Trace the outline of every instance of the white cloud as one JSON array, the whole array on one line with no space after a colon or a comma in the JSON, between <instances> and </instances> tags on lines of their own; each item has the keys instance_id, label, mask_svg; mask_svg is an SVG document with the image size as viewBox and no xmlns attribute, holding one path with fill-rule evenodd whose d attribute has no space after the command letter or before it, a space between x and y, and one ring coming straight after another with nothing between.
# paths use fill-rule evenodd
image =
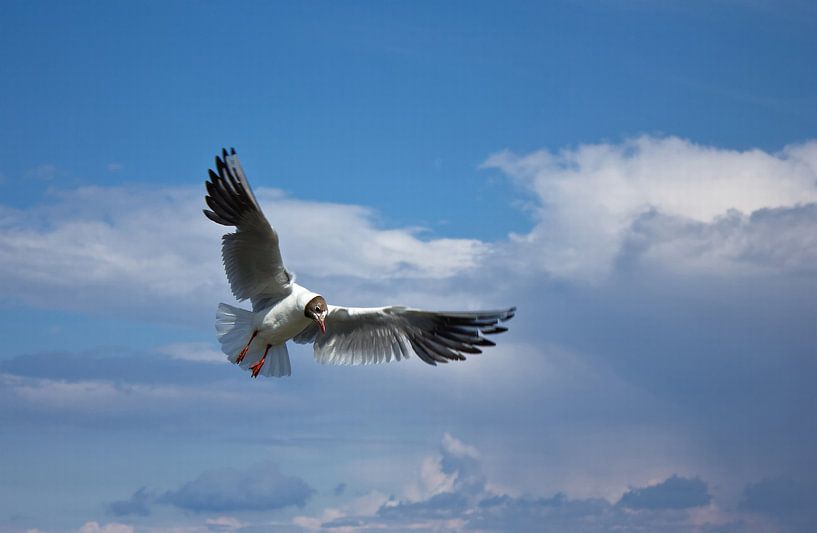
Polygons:
<instances>
[{"instance_id":1,"label":"white cloud","mask_svg":"<svg viewBox=\"0 0 817 533\"><path fill-rule=\"evenodd\" d=\"M26 406L51 412L100 414L104 413L125 415L129 413L140 412L161 406L165 410L172 408L181 410L205 403L209 405L232 405L243 399L240 392L221 389L213 392L199 386L183 385L156 385L140 383L117 383L107 380L86 380L72 381L57 379L28 377L0 373L0 389L22 401L18 406Z\"/></svg>"},{"instance_id":2,"label":"white cloud","mask_svg":"<svg viewBox=\"0 0 817 533\"><path fill-rule=\"evenodd\" d=\"M101 526L98 522L92 521L93 522L88 522L79 528L78 533L133 533L135 529L131 526L118 523L109 523Z\"/></svg>"},{"instance_id":3,"label":"white cloud","mask_svg":"<svg viewBox=\"0 0 817 533\"><path fill-rule=\"evenodd\" d=\"M512 236L513 250L524 250L523 261L533 260L544 270L559 277L598 281L609 274L635 222L652 212L695 226L702 232L718 233L708 226L722 224L723 217L746 216L767 208L793 208L817 201L817 141L788 146L778 153L772 154L761 150L737 151L699 145L674 137L660 138L644 136L618 144L600 143L555 152L540 151L525 155L503 152L491 156L482 167L500 169L534 193L536 225L529 234ZM719 252L733 260L740 259L747 250L739 234L731 237L728 248ZM788 243L767 235L763 243L770 248L786 247ZM681 246L672 258L697 253L697 247ZM713 236L703 248L717 248L724 243ZM672 241L676 234L684 235L684 228L677 228L664 239ZM800 246L803 235L797 233L795 246Z\"/></svg>"},{"instance_id":4,"label":"white cloud","mask_svg":"<svg viewBox=\"0 0 817 533\"><path fill-rule=\"evenodd\" d=\"M163 188L159 189L87 187L53 194L50 203L26 209L0 208L0 292L33 305L74 309L114 309L128 313L179 320L192 310L201 313L220 300L231 300L220 260L220 235L230 230L213 224L201 214L203 191L198 188ZM441 279L474 269L488 250L487 244L467 239L421 239L414 228L381 229L374 223L374 212L360 206L298 201L266 188L257 192L264 209L280 233L285 262L291 270L314 278L341 277L371 280Z\"/></svg>"},{"instance_id":5,"label":"white cloud","mask_svg":"<svg viewBox=\"0 0 817 533\"><path fill-rule=\"evenodd\" d=\"M603 281L623 256L674 270L722 272L813 268L817 254L817 210L817 141L790 146L775 155L758 150L740 152L697 145L681 139L644 137L617 144L584 145L555 153L541 151L522 156L504 152L491 156L483 166L502 170L535 194L535 223L531 231L494 244L472 239L423 239L418 228L380 228L373 210L360 206L298 200L271 189L259 189L258 196L270 220L278 228L287 267L343 297L355 298L348 303L380 303L370 292L380 283L397 303L452 306L439 289L456 296L459 307L483 306L484 296L464 291L465 279L491 275L492 282L517 279L520 273L539 276L543 273L575 280ZM201 322L218 300L231 301L220 261L220 235L228 230L205 219L201 213L203 190L199 187L86 187L53 193L44 204L19 210L0 206L0 293L35 306L108 311L160 320Z\"/></svg>"},{"instance_id":6,"label":"white cloud","mask_svg":"<svg viewBox=\"0 0 817 533\"><path fill-rule=\"evenodd\" d=\"M155 349L156 352L167 355L173 359L209 363L224 363L226 357L221 351L216 349L211 343L201 342L178 342L160 346Z\"/></svg>"}]
</instances>

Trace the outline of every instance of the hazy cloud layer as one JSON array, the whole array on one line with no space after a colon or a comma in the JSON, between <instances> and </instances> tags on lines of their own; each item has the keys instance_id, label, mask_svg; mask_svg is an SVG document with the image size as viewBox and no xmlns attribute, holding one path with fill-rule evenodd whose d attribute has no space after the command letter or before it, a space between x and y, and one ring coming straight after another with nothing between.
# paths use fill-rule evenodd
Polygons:
<instances>
[{"instance_id":1,"label":"hazy cloud layer","mask_svg":"<svg viewBox=\"0 0 817 533\"><path fill-rule=\"evenodd\" d=\"M761 515L768 517L790 530L806 532L812 530L817 521L817 484L812 473L807 473L803 479L794 479L782 477L763 479L753 483L749 483L744 489L739 508L744 511Z\"/></svg>"},{"instance_id":2,"label":"hazy cloud layer","mask_svg":"<svg viewBox=\"0 0 817 533\"><path fill-rule=\"evenodd\" d=\"M196 512L264 511L274 510L290 506L303 507L314 491L305 481L297 477L283 474L275 464L270 463L254 464L244 469L224 468L205 471L196 479L186 483L176 490L167 491L158 498L157 502Z\"/></svg>"},{"instance_id":3,"label":"hazy cloud layer","mask_svg":"<svg viewBox=\"0 0 817 533\"><path fill-rule=\"evenodd\" d=\"M272 463L258 463L242 469L232 468L219 468L205 471L195 479L185 483L177 489L157 494L143 487L134 492L129 498L108 503L107 508L110 513L119 517L131 515L147 516L151 514L153 506L157 504L171 505L182 510L200 513L214 513L252 511L272 511L291 506L303 507L314 491L305 481L300 478L283 474L277 465Z\"/></svg>"}]
</instances>

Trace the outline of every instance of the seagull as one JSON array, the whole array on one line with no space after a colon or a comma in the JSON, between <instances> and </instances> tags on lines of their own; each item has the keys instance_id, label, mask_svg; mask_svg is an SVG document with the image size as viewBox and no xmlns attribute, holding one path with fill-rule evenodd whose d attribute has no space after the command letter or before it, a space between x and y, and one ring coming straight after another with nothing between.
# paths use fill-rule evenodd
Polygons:
<instances>
[{"instance_id":1,"label":"seagull","mask_svg":"<svg viewBox=\"0 0 817 533\"><path fill-rule=\"evenodd\" d=\"M514 317L515 308L493 311L459 312L433 312L399 306L366 308L329 305L324 297L296 283L295 277L284 265L279 247L279 236L264 215L248 182L234 149L222 149L221 156L215 156L215 170L209 169L205 200L210 209L202 210L208 219L237 230L222 237L222 259L232 292L238 301L251 300L252 311L222 303L217 307L216 332L222 349L230 361L251 372L253 379L259 375L280 377L292 375L287 343L312 344L315 358L323 364L364 365L407 359L413 353L429 365L465 360L465 354L480 354L483 347L496 345L484 336L508 331L500 324Z\"/></svg>"}]
</instances>

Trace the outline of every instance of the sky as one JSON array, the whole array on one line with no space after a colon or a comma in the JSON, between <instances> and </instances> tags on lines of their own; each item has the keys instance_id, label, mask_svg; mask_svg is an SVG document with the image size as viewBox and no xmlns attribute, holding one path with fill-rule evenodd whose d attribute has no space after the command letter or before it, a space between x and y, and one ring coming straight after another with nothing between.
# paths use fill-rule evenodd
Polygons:
<instances>
[{"instance_id":1,"label":"sky","mask_svg":"<svg viewBox=\"0 0 817 533\"><path fill-rule=\"evenodd\" d=\"M4 2L0 44L0 532L84 533L314 531L586 531L805 532L817 529L817 328L817 8L805 1L726 0L684 2L559 0L547 3L495 2ZM495 347L463 362L431 367L416 359L362 368L320 365L306 346L290 346L293 376L253 380L220 354L213 326L217 303L234 304L220 261L220 228L201 215L207 171L222 146L235 146L264 211L281 236L283 260L299 281L339 305L401 304L436 310L519 309Z\"/></svg>"}]
</instances>

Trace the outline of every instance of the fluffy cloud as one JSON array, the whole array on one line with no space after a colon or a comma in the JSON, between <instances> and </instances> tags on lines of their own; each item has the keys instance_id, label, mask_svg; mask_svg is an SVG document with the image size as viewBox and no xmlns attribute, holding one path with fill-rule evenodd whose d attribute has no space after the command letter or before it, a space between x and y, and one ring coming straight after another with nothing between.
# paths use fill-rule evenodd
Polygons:
<instances>
[{"instance_id":1,"label":"fluffy cloud","mask_svg":"<svg viewBox=\"0 0 817 533\"><path fill-rule=\"evenodd\" d=\"M503 152L491 156L482 166L498 169L511 176L535 195L533 210L537 224L529 234L512 236L513 248L526 250L525 260L533 259L546 272L563 278L599 281L607 276L630 238L634 224L639 223L640 245L651 250L653 258L664 258L663 265L684 269L698 261L710 267L707 256L718 255L719 267L748 262L774 267L813 267L811 261L817 254L814 232L813 207L804 211L799 208L817 201L817 141L788 146L776 155L759 150L738 151L702 146L674 137L660 138L644 136L618 144L600 143L555 152L541 151L525 155ZM690 260L678 264L673 260L691 255ZM783 228L784 238L777 237Z\"/></svg>"},{"instance_id":2,"label":"fluffy cloud","mask_svg":"<svg viewBox=\"0 0 817 533\"><path fill-rule=\"evenodd\" d=\"M533 194L534 227L528 232L492 244L473 239L422 239L419 228L378 228L375 211L361 206L306 201L292 198L272 189L259 189L258 197L281 236L286 265L309 280L341 280L339 294L356 295L359 301L383 283L390 295L411 300L411 293L423 292L422 301L434 303L441 287L456 294L469 284L483 288L485 276L491 276L491 285L512 283L520 274L536 277L545 274L573 280L602 280L622 262L637 261L679 271L719 272L813 270L817 253L817 186L817 141L790 146L775 154L754 150L742 152L697 145L681 139L644 136L618 144L585 145L553 153L542 151L520 156L506 151L492 156L482 166L505 172ZM148 319L199 322L211 316L213 301L231 300L219 259L219 239L224 229L206 220L201 213L203 189L196 187L87 187L52 193L43 204L23 209L0 207L0 292L35 306L115 312ZM465 296L459 305L480 305ZM321 262L315 261L315 249L322 250ZM457 276L457 287L451 287L450 278Z\"/></svg>"},{"instance_id":3,"label":"fluffy cloud","mask_svg":"<svg viewBox=\"0 0 817 533\"><path fill-rule=\"evenodd\" d=\"M115 188L87 187L53 194L48 203L27 209L0 208L0 292L36 306L92 310L106 309L154 319L171 318L175 321L193 311L197 319L219 299L230 299L220 261L220 235L228 230L207 221L201 213L203 190L198 188ZM439 279L473 269L488 251L487 245L470 239L420 239L415 228L381 229L375 225L373 211L359 206L301 201L287 197L273 190L261 189L257 193L265 211L280 232L285 260L290 269L312 277L349 277L363 279ZM322 261L315 261L315 249L323 251Z\"/></svg>"}]
</instances>

